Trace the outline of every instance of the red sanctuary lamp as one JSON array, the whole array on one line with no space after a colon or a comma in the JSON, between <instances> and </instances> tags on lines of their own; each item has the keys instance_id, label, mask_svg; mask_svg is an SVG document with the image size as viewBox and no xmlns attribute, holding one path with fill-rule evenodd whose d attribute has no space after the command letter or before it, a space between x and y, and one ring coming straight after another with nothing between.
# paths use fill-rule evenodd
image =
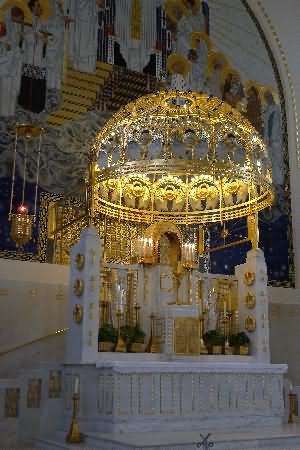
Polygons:
<instances>
[{"instance_id":1,"label":"red sanctuary lamp","mask_svg":"<svg viewBox=\"0 0 300 450\"><path fill-rule=\"evenodd\" d=\"M24 246L31 240L33 225L36 220L37 202L40 163L41 145L42 140L43 128L37 126L25 124L20 124L16 126L16 133L14 150L13 167L10 202L9 219L11 222L11 231L10 236L18 248ZM34 209L33 214L29 214L29 209L25 202L26 172L27 174L27 162L29 150L29 140L33 141L38 138L37 161L36 163L37 167L35 187ZM22 196L21 202L17 208L16 213L13 213L13 203L15 191L16 163L18 142L21 137L24 141L24 158L23 173Z\"/></svg>"}]
</instances>

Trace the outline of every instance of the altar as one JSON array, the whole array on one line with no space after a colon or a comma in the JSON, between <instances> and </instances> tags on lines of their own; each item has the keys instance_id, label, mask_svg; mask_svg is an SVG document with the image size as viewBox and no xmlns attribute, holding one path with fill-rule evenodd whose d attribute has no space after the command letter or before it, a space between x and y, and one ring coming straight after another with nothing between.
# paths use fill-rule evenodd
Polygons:
<instances>
[{"instance_id":1,"label":"altar","mask_svg":"<svg viewBox=\"0 0 300 450\"><path fill-rule=\"evenodd\" d=\"M200 118L198 108L209 109L207 98L201 94L171 93L153 94L130 105L111 119L97 137L94 149L107 152L106 167L99 167L94 159L90 162L88 200L89 226L82 230L78 241L70 250L69 331L67 335L63 376L65 389L64 430L68 430L67 443L82 442L82 434L102 433L101 448L105 448L105 434L112 434L121 443L123 434L135 433L139 435L149 432L187 432L245 427L278 426L282 424L284 412L283 380L288 366L271 364L270 355L267 285L267 269L263 251L259 247L258 212L272 202L271 171L262 172L261 159L267 158L265 146L256 132L238 113L224 108L223 115L214 118L227 136L229 130L238 137L236 143L245 149L245 162L235 163L234 159L218 161L214 142L221 136L209 114ZM245 261L230 275L212 273L209 263L210 243L209 225L216 222L222 224L223 241L226 248L226 220L247 216L247 240L253 247L245 255ZM165 115L169 135L161 140L163 159L129 161L127 153L129 143L136 139L149 156L151 142L167 130L161 130L161 114ZM207 122L207 140L212 145L210 161L197 161L194 152L203 129L203 120ZM189 158L178 159L171 146L180 138ZM204 260L205 269L200 271L199 260ZM118 132L122 139L122 148L115 136ZM178 135L173 122L177 123L182 133ZM240 190L248 195L239 197ZM148 106L151 111L151 121L148 115Z\"/></svg>"}]
</instances>

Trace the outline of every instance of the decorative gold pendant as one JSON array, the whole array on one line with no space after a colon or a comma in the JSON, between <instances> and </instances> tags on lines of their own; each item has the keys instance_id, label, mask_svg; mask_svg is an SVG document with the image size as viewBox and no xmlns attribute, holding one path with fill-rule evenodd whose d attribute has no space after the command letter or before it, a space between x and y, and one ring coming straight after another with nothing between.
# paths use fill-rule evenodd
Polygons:
<instances>
[{"instance_id":1,"label":"decorative gold pendant","mask_svg":"<svg viewBox=\"0 0 300 450\"><path fill-rule=\"evenodd\" d=\"M245 322L245 329L249 332L254 332L256 329L256 321L255 317L249 315L249 316L246 317Z\"/></svg>"},{"instance_id":2,"label":"decorative gold pendant","mask_svg":"<svg viewBox=\"0 0 300 450\"><path fill-rule=\"evenodd\" d=\"M79 297L83 294L84 288L84 284L83 280L79 279L76 279L74 283L73 290L75 295Z\"/></svg>"},{"instance_id":3,"label":"decorative gold pendant","mask_svg":"<svg viewBox=\"0 0 300 450\"><path fill-rule=\"evenodd\" d=\"M83 254L78 253L75 258L75 261L76 267L78 270L82 270L84 266L85 262L85 258Z\"/></svg>"},{"instance_id":4,"label":"decorative gold pendant","mask_svg":"<svg viewBox=\"0 0 300 450\"><path fill-rule=\"evenodd\" d=\"M255 280L255 274L256 273L247 271L246 273L245 271L244 278L244 283L248 286L252 286L254 284Z\"/></svg>"},{"instance_id":5,"label":"decorative gold pendant","mask_svg":"<svg viewBox=\"0 0 300 450\"><path fill-rule=\"evenodd\" d=\"M245 299L245 303L248 309L254 309L256 305L256 298L254 293L248 292Z\"/></svg>"},{"instance_id":6,"label":"decorative gold pendant","mask_svg":"<svg viewBox=\"0 0 300 450\"><path fill-rule=\"evenodd\" d=\"M83 318L83 310L82 305L78 304L75 304L73 310L73 319L75 323L81 323Z\"/></svg>"}]
</instances>

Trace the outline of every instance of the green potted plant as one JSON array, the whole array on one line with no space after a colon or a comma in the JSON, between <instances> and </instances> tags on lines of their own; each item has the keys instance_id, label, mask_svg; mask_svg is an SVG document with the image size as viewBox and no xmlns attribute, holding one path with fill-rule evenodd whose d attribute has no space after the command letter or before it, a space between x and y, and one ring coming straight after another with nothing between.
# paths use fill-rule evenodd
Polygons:
<instances>
[{"instance_id":1,"label":"green potted plant","mask_svg":"<svg viewBox=\"0 0 300 450\"><path fill-rule=\"evenodd\" d=\"M106 352L110 352L114 351L114 348L116 344L118 335L117 329L112 326L114 325L110 324L107 323L102 325L99 329L98 340L99 346L98 344L99 351Z\"/></svg>"},{"instance_id":2,"label":"green potted plant","mask_svg":"<svg viewBox=\"0 0 300 450\"><path fill-rule=\"evenodd\" d=\"M127 351L134 352L143 352L144 350L144 344L145 334L138 324L137 326L126 325L122 327L121 328L121 336L125 342L127 346Z\"/></svg>"},{"instance_id":3,"label":"green potted plant","mask_svg":"<svg viewBox=\"0 0 300 450\"><path fill-rule=\"evenodd\" d=\"M222 354L223 350L223 346L225 341L225 337L216 330L209 330L209 331L205 333L204 338L205 343L208 348L209 352L213 354Z\"/></svg>"},{"instance_id":4,"label":"green potted plant","mask_svg":"<svg viewBox=\"0 0 300 450\"><path fill-rule=\"evenodd\" d=\"M236 334L231 336L230 337L230 345L232 345L235 349L235 353L241 355L248 355L249 353L249 346L250 340L248 336L245 332L240 332Z\"/></svg>"}]
</instances>

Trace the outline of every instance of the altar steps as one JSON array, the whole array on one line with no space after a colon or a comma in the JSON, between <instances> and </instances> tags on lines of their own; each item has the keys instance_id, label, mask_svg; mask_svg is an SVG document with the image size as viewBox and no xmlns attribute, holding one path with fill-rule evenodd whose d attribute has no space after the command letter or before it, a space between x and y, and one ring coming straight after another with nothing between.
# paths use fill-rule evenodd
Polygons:
<instances>
[{"instance_id":1,"label":"altar steps","mask_svg":"<svg viewBox=\"0 0 300 450\"><path fill-rule=\"evenodd\" d=\"M75 446L79 450L185 450L194 450L198 448L205 450L206 446L201 445L202 439L199 432L174 432L164 433L160 432L150 433L127 433L117 434L89 433L86 435L84 444ZM297 424L293 425L285 425L277 427L265 427L261 428L253 426L246 429L242 429L218 431L212 431L207 441L213 443L213 446L207 447L216 450L253 450L257 449L270 450L300 450L300 426ZM75 447L65 443L62 435L57 439L38 439L36 442L36 450L46 450L71 449ZM202 430L201 433L205 438L210 431ZM198 428L201 429L201 423Z\"/></svg>"}]
</instances>

